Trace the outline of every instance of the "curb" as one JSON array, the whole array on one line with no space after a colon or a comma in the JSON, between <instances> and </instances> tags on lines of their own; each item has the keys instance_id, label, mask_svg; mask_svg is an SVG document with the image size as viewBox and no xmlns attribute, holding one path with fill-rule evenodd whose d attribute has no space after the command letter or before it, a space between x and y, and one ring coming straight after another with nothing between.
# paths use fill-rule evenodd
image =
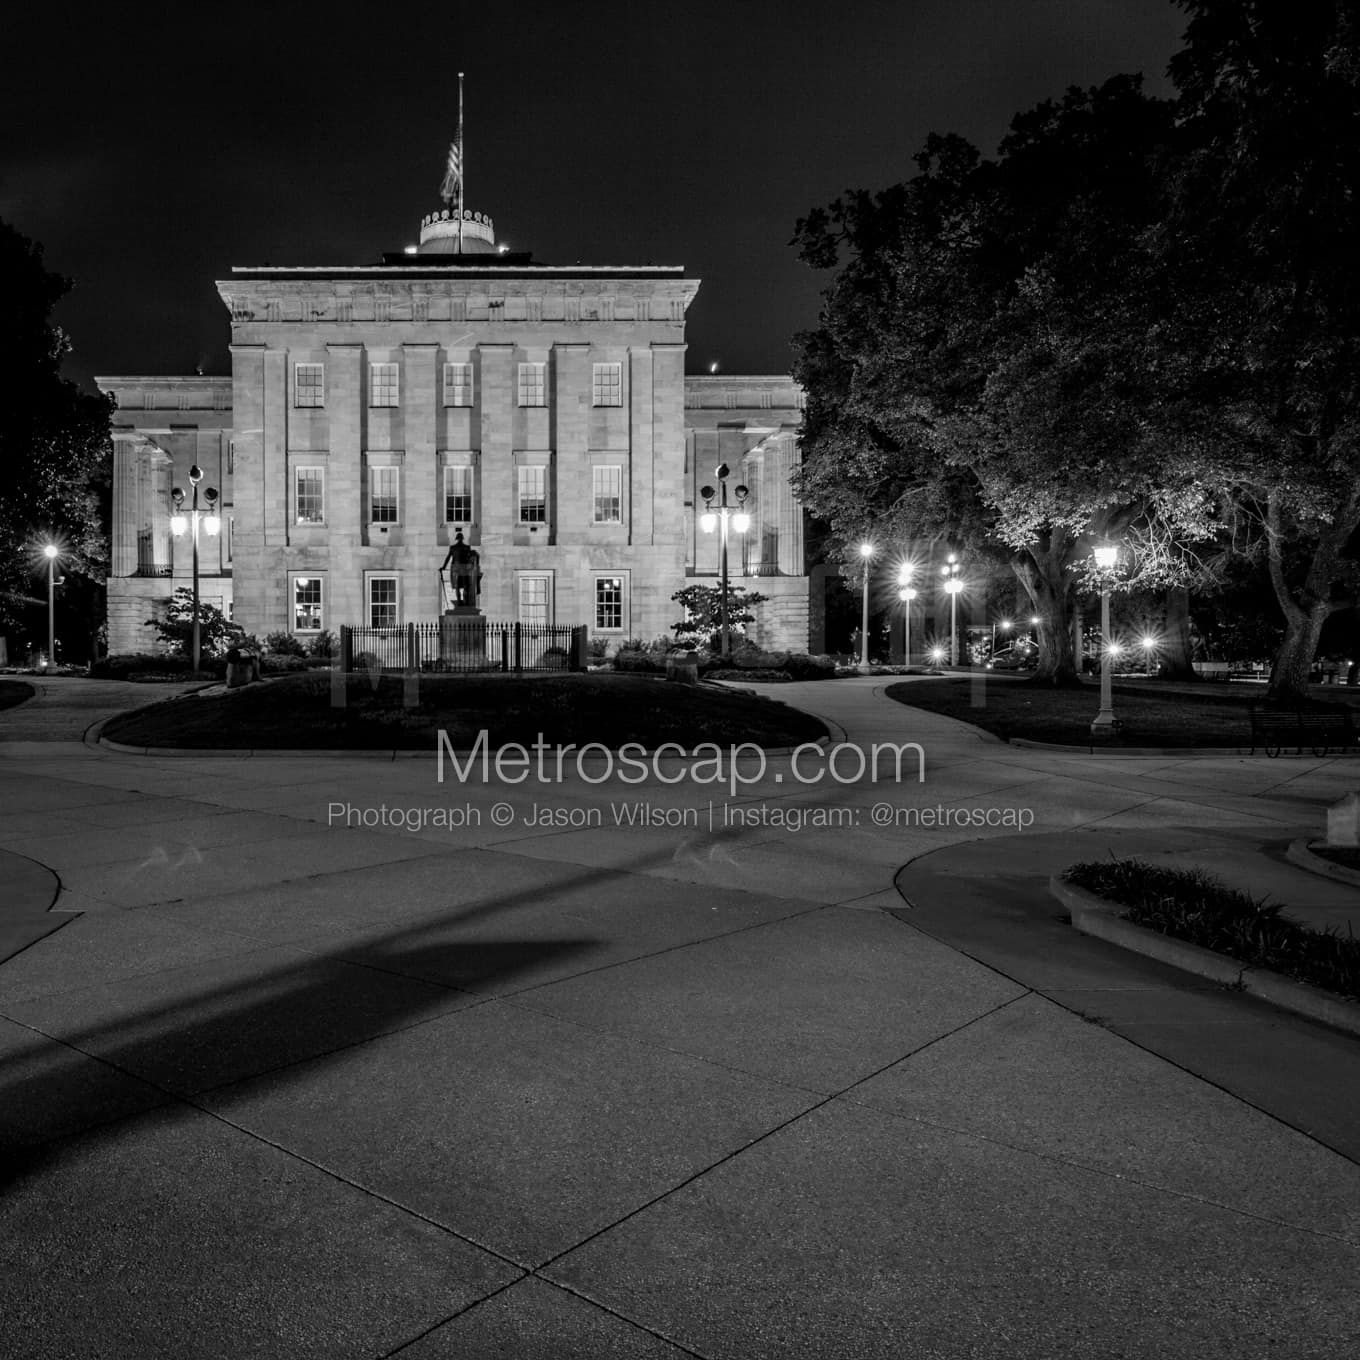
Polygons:
<instances>
[{"instance_id":1,"label":"curb","mask_svg":"<svg viewBox=\"0 0 1360 1360\"><path fill-rule=\"evenodd\" d=\"M1286 858L1297 866L1315 874L1348 884L1360 886L1360 871L1350 869L1311 852L1309 838L1300 838L1290 843L1286 850Z\"/></svg>"},{"instance_id":2,"label":"curb","mask_svg":"<svg viewBox=\"0 0 1360 1360\"><path fill-rule=\"evenodd\" d=\"M166 748L134 746L112 740L92 732L87 734L87 744L92 741L101 748L122 754L169 758L299 758L372 759L394 762L405 759L435 759L439 754L438 744L432 749L338 749L326 748L304 749L278 748ZM766 758L787 757L804 746L813 745L825 751L836 739L832 734L795 747L758 748ZM678 749L673 753L667 748L667 759L708 759L690 751ZM476 750L460 749L444 753L451 758L470 758L476 755ZM643 749L641 758L654 758L658 751ZM601 762L605 757L592 755L586 759L592 764ZM616 748L609 748L610 759L620 754ZM832 722L818 718L829 727L839 726Z\"/></svg>"},{"instance_id":3,"label":"curb","mask_svg":"<svg viewBox=\"0 0 1360 1360\"><path fill-rule=\"evenodd\" d=\"M1253 748L1239 747L1181 748L1164 748L1081 745L1065 745L1046 743L1024 738L1012 738L1006 743L1017 748L1052 752L1146 757L1207 758L1227 756L1250 757L1254 755ZM1311 759L1322 759L1326 757L1307 757Z\"/></svg>"},{"instance_id":4,"label":"curb","mask_svg":"<svg viewBox=\"0 0 1360 1360\"><path fill-rule=\"evenodd\" d=\"M1257 967L1249 966L1215 952L1136 925L1118 915L1118 905L1065 882L1054 874L1049 881L1050 893L1071 912L1072 925L1080 931L1226 986L1238 987L1261 1000L1360 1037L1360 1005L1335 994Z\"/></svg>"}]
</instances>

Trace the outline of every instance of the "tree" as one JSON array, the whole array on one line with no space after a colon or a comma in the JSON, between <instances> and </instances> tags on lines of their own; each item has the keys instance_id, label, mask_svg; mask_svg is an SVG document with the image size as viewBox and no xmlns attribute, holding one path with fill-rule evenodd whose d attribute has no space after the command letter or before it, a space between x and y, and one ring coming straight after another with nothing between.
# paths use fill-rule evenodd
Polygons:
<instances>
[{"instance_id":1,"label":"tree","mask_svg":"<svg viewBox=\"0 0 1360 1360\"><path fill-rule=\"evenodd\" d=\"M919 175L880 194L852 193L799 221L795 241L807 264L839 270L827 292L819 330L798 337L795 374L809 390L800 494L847 538L872 520L905 537L940 536L1006 556L1040 619L1041 675L1056 682L1075 679L1076 663L1068 621L1085 578L1075 569L1089 558L1093 538L1141 532L1148 543L1189 541L1212 533L1213 499L1180 453L1171 456L1122 373L1147 366L1138 320L1161 302L1142 236L1164 198L1158 156L1173 132L1170 104L1145 96L1137 77L1118 77L1091 91L1075 90L1016 119L996 161L987 161L962 138L932 136L917 159ZM1187 559L1174 552L1136 555L1125 585L1184 584Z\"/></svg>"},{"instance_id":2,"label":"tree","mask_svg":"<svg viewBox=\"0 0 1360 1360\"><path fill-rule=\"evenodd\" d=\"M193 591L187 587L179 587L174 592L163 616L146 620L147 625L152 626L172 655L191 655L194 616ZM221 610L200 600L198 611L201 655L209 657L219 657L245 637L244 628L227 620ZM303 655L299 646L296 655Z\"/></svg>"},{"instance_id":3,"label":"tree","mask_svg":"<svg viewBox=\"0 0 1360 1360\"><path fill-rule=\"evenodd\" d=\"M1170 65L1177 88L1180 144L1166 221L1154 244L1159 265L1178 290L1180 307L1165 337L1179 357L1168 410L1179 414L1184 433L1207 450L1231 496L1233 513L1259 539L1285 627L1270 679L1274 696L1300 697L1326 620L1355 604L1360 591L1360 267L1355 251L1360 205L1360 21L1348 0L1179 0L1191 16L1184 49Z\"/></svg>"},{"instance_id":4,"label":"tree","mask_svg":"<svg viewBox=\"0 0 1360 1360\"><path fill-rule=\"evenodd\" d=\"M113 405L109 398L85 394L60 374L62 356L71 349L68 338L51 320L52 307L70 290L70 282L43 267L42 248L0 220L0 285L3 289L4 319L0 334L0 624L13 624L33 596L35 568L46 563L33 555L44 541L61 545L63 571L99 580L107 565L107 541L101 518L97 479L110 458L109 420Z\"/></svg>"},{"instance_id":5,"label":"tree","mask_svg":"<svg viewBox=\"0 0 1360 1360\"><path fill-rule=\"evenodd\" d=\"M672 626L678 641L690 642L716 650L720 644L722 590L718 587L692 585L673 594L671 598L682 606L686 616ZM755 621L754 607L766 601L767 597L741 587L728 587L728 616L730 633L735 637L743 636L747 625Z\"/></svg>"}]
</instances>

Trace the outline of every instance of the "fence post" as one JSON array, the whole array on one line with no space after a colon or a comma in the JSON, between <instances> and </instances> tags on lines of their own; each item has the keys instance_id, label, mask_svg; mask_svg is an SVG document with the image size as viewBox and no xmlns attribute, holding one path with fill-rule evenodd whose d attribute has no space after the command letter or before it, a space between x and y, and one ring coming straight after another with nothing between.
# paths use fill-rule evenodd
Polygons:
<instances>
[{"instance_id":1,"label":"fence post","mask_svg":"<svg viewBox=\"0 0 1360 1360\"><path fill-rule=\"evenodd\" d=\"M522 648L522 623L517 620L514 625L514 645L515 673L521 673L523 661Z\"/></svg>"},{"instance_id":2,"label":"fence post","mask_svg":"<svg viewBox=\"0 0 1360 1360\"><path fill-rule=\"evenodd\" d=\"M347 676L352 667L352 641L349 626L341 624L340 629L338 663L330 672L330 706L336 708L346 707L347 691Z\"/></svg>"},{"instance_id":3,"label":"fence post","mask_svg":"<svg viewBox=\"0 0 1360 1360\"><path fill-rule=\"evenodd\" d=\"M572 671L583 672L587 669L587 629L585 625L576 625L571 628L571 638L570 663Z\"/></svg>"},{"instance_id":4,"label":"fence post","mask_svg":"<svg viewBox=\"0 0 1360 1360\"><path fill-rule=\"evenodd\" d=\"M419 703L419 659L417 629L415 622L407 622L407 664L403 680L403 708L416 708Z\"/></svg>"},{"instance_id":5,"label":"fence post","mask_svg":"<svg viewBox=\"0 0 1360 1360\"><path fill-rule=\"evenodd\" d=\"M502 627L500 632L501 652L501 672L508 673L510 669L509 656L509 644L510 636L508 628Z\"/></svg>"}]
</instances>

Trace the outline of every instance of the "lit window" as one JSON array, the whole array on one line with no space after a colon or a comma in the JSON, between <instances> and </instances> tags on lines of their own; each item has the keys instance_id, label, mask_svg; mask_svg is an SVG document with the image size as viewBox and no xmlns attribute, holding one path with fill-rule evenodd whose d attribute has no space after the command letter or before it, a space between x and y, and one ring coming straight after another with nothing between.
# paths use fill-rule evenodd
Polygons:
<instances>
[{"instance_id":1,"label":"lit window","mask_svg":"<svg viewBox=\"0 0 1360 1360\"><path fill-rule=\"evenodd\" d=\"M294 401L297 408L324 408L324 365L317 363L297 363L295 367Z\"/></svg>"},{"instance_id":2,"label":"lit window","mask_svg":"<svg viewBox=\"0 0 1360 1360\"><path fill-rule=\"evenodd\" d=\"M316 632L322 629L322 578L297 576L293 578L293 629L297 632Z\"/></svg>"},{"instance_id":3,"label":"lit window","mask_svg":"<svg viewBox=\"0 0 1360 1360\"><path fill-rule=\"evenodd\" d=\"M397 407L399 403L399 386L398 365L394 363L375 363L370 365L370 407Z\"/></svg>"},{"instance_id":4,"label":"lit window","mask_svg":"<svg viewBox=\"0 0 1360 1360\"><path fill-rule=\"evenodd\" d=\"M392 524L398 522L398 469L394 466L379 466L370 469L370 522L377 524Z\"/></svg>"},{"instance_id":5,"label":"lit window","mask_svg":"<svg viewBox=\"0 0 1360 1360\"><path fill-rule=\"evenodd\" d=\"M621 631L623 627L623 578L616 576L595 578L595 628L599 630Z\"/></svg>"},{"instance_id":6,"label":"lit window","mask_svg":"<svg viewBox=\"0 0 1360 1360\"><path fill-rule=\"evenodd\" d=\"M547 576L538 575L519 577L519 622L538 626L549 624L549 580Z\"/></svg>"},{"instance_id":7,"label":"lit window","mask_svg":"<svg viewBox=\"0 0 1360 1360\"><path fill-rule=\"evenodd\" d=\"M621 406L621 363L597 363L593 365L592 400L594 406L613 407Z\"/></svg>"},{"instance_id":8,"label":"lit window","mask_svg":"<svg viewBox=\"0 0 1360 1360\"><path fill-rule=\"evenodd\" d=\"M473 405L473 371L471 362L453 362L444 365L444 406L469 407Z\"/></svg>"},{"instance_id":9,"label":"lit window","mask_svg":"<svg viewBox=\"0 0 1360 1360\"><path fill-rule=\"evenodd\" d=\"M295 470L295 523L300 525L324 523L324 469L318 466L302 466Z\"/></svg>"},{"instance_id":10,"label":"lit window","mask_svg":"<svg viewBox=\"0 0 1360 1360\"><path fill-rule=\"evenodd\" d=\"M523 523L547 523L546 467L540 465L522 466L518 470L518 495L519 521Z\"/></svg>"},{"instance_id":11,"label":"lit window","mask_svg":"<svg viewBox=\"0 0 1360 1360\"><path fill-rule=\"evenodd\" d=\"M593 496L593 518L596 523L621 523L621 467L617 465L600 465L592 468Z\"/></svg>"},{"instance_id":12,"label":"lit window","mask_svg":"<svg viewBox=\"0 0 1360 1360\"><path fill-rule=\"evenodd\" d=\"M472 467L465 465L454 465L444 468L445 522L463 524L470 523L473 517L473 494Z\"/></svg>"},{"instance_id":13,"label":"lit window","mask_svg":"<svg viewBox=\"0 0 1360 1360\"><path fill-rule=\"evenodd\" d=\"M523 407L528 406L545 406L545 365L541 362L531 362L518 364L518 405Z\"/></svg>"},{"instance_id":14,"label":"lit window","mask_svg":"<svg viewBox=\"0 0 1360 1360\"><path fill-rule=\"evenodd\" d=\"M369 622L371 627L378 628L396 627L399 621L398 594L398 578L391 576L373 576L368 579L368 588Z\"/></svg>"}]
</instances>

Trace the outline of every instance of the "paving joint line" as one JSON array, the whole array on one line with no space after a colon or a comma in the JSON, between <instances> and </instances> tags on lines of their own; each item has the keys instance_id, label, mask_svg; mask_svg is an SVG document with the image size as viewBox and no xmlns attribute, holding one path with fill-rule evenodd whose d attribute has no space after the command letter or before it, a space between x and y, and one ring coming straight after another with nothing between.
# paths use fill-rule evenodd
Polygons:
<instances>
[{"instance_id":1,"label":"paving joint line","mask_svg":"<svg viewBox=\"0 0 1360 1360\"><path fill-rule=\"evenodd\" d=\"M918 1115L910 1115L851 1096L851 1102L860 1108L869 1109L893 1119L916 1124L973 1139L1023 1155L1123 1184L1135 1185L1152 1192L1208 1206L1260 1222L1338 1242L1351 1247L1360 1247L1360 1233L1348 1237L1336 1232L1314 1228L1302 1223L1294 1223L1260 1212L1225 1203L1219 1200L1146 1179L1138 1175L1116 1172L1043 1149L1009 1141L1005 1138Z\"/></svg>"},{"instance_id":2,"label":"paving joint line","mask_svg":"<svg viewBox=\"0 0 1360 1360\"><path fill-rule=\"evenodd\" d=\"M1101 1027L1153 1058L1216 1090L1349 1163L1360 1166L1360 1160L1327 1142L1314 1133L1295 1124L1215 1080L1152 1048L1110 1023L1104 1023ZM915 921L899 919L903 924L1013 983L1087 1023L1095 1023L1084 1012L1041 989L1029 986L996 965L937 935ZM898 885L901 869L894 878L894 887L907 910L918 910L917 906ZM1213 989L1217 994L1232 990L1221 985ZM1195 986L1189 990L1202 991L1207 989Z\"/></svg>"},{"instance_id":3,"label":"paving joint line","mask_svg":"<svg viewBox=\"0 0 1360 1360\"><path fill-rule=\"evenodd\" d=\"M816 1113L858 1086L912 1056L1023 998L1012 998L972 1018L864 1075L840 1090L824 1096L806 1109L774 1125L736 1149L719 1157L707 1166L693 1172L647 1201L624 1214L614 1221L598 1229L534 1268L535 1273L548 1269L568 1255L630 1220L800 1121Z\"/></svg>"}]
</instances>

